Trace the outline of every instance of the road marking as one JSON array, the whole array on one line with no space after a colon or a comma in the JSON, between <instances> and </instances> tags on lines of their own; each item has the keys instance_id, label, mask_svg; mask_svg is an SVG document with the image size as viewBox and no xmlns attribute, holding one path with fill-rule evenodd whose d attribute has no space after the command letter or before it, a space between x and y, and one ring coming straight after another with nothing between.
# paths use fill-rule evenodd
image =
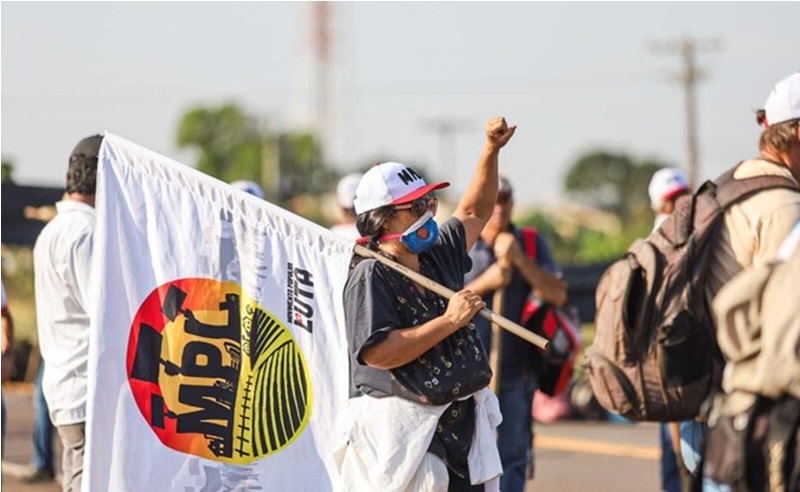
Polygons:
<instances>
[{"instance_id":1,"label":"road marking","mask_svg":"<svg viewBox=\"0 0 800 492\"><path fill-rule=\"evenodd\" d=\"M15 478L20 478L31 473L31 466L22 465L6 461L2 461L2 473L7 474Z\"/></svg>"},{"instance_id":2,"label":"road marking","mask_svg":"<svg viewBox=\"0 0 800 492\"><path fill-rule=\"evenodd\" d=\"M660 460L661 452L659 448L642 446L583 440L560 437L537 435L535 439L535 448L588 453L652 460Z\"/></svg>"}]
</instances>

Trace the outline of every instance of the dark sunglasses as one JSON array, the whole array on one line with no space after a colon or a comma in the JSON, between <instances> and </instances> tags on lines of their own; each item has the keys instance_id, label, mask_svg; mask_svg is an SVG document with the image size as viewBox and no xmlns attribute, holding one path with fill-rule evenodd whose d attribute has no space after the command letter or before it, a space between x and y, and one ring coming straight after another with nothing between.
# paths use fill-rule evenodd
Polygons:
<instances>
[{"instance_id":1,"label":"dark sunglasses","mask_svg":"<svg viewBox=\"0 0 800 492\"><path fill-rule=\"evenodd\" d=\"M409 203L398 205L394 207L394 210L409 210L416 216L420 217L429 210L435 215L438 208L438 199L433 196L425 196L417 199Z\"/></svg>"}]
</instances>

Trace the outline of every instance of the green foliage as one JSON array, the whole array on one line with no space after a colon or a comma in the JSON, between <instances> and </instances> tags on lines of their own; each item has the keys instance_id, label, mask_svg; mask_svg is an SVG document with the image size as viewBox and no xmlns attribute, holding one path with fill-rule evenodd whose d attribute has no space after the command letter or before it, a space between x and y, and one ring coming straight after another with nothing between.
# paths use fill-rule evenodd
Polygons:
<instances>
[{"instance_id":1,"label":"green foliage","mask_svg":"<svg viewBox=\"0 0 800 492\"><path fill-rule=\"evenodd\" d=\"M555 261L561 265L591 264L605 262L616 259L622 256L635 239L647 236L652 228L652 218L647 222L640 220L635 223L631 223L624 227L622 232L617 234L610 234L584 227L578 227L575 234L564 234L552 218L538 211L531 211L514 222L519 225L536 227L546 240L552 251Z\"/></svg>"},{"instance_id":2,"label":"green foliage","mask_svg":"<svg viewBox=\"0 0 800 492\"><path fill-rule=\"evenodd\" d=\"M199 107L190 110L183 116L179 125L177 143L181 148L194 147L200 152L196 167L201 171L228 182L238 179L247 179L262 183L261 166L262 138L258 131L255 119L248 115L235 104L229 103L216 108Z\"/></svg>"},{"instance_id":3,"label":"green foliage","mask_svg":"<svg viewBox=\"0 0 800 492\"><path fill-rule=\"evenodd\" d=\"M25 339L34 344L37 339L36 316L35 312L34 289L33 260L32 251L30 247L3 245L2 254L2 279L7 292L8 306L14 321L14 337L17 342Z\"/></svg>"},{"instance_id":4,"label":"green foliage","mask_svg":"<svg viewBox=\"0 0 800 492\"><path fill-rule=\"evenodd\" d=\"M649 201L647 193L647 187L652 174L664 165L657 162L649 161L637 162L627 155L613 153L601 150L584 153L572 166L565 177L565 189L572 198L587 205L616 214L625 222L642 214L642 210L649 211Z\"/></svg>"},{"instance_id":5,"label":"green foliage","mask_svg":"<svg viewBox=\"0 0 800 492\"><path fill-rule=\"evenodd\" d=\"M333 170L327 168L324 164L320 145L311 134L302 133L282 134L279 139L280 151L281 180L280 187L280 201L302 194L318 195L334 189L339 175Z\"/></svg>"},{"instance_id":6,"label":"green foliage","mask_svg":"<svg viewBox=\"0 0 800 492\"><path fill-rule=\"evenodd\" d=\"M234 103L228 103L218 107L198 107L188 110L181 119L178 130L177 141L181 148L195 148L199 154L196 166L199 170L227 182L242 179L251 180L261 184L265 190L277 190L277 196L268 197L280 204L286 204L294 197L305 194L318 195L334 188L338 176L336 172L326 167L320 145L312 134L283 132L275 134L260 131L257 119ZM267 166L269 158L277 158L277 166Z\"/></svg>"},{"instance_id":7,"label":"green foliage","mask_svg":"<svg viewBox=\"0 0 800 492\"><path fill-rule=\"evenodd\" d=\"M575 264L578 253L578 243L566 237L559 232L552 218L538 211L532 211L513 222L519 226L535 227L546 241L551 250L556 263L562 265Z\"/></svg>"},{"instance_id":8,"label":"green foliage","mask_svg":"<svg viewBox=\"0 0 800 492\"><path fill-rule=\"evenodd\" d=\"M537 211L531 211L517 220L517 224L537 227L547 240L556 261L561 265L605 262L619 258L636 239L647 236L652 229L653 215L650 209L647 188L652 174L665 165L655 161L648 160L638 161L624 154L617 154L601 150L587 152L577 160L569 170L565 179L565 188L571 198L588 206L612 213L619 217L623 225L621 232L615 233L600 231L592 224L574 225L559 224L554 218Z\"/></svg>"},{"instance_id":9,"label":"green foliage","mask_svg":"<svg viewBox=\"0 0 800 492\"><path fill-rule=\"evenodd\" d=\"M578 235L576 243L576 254L573 263L578 264L584 264L599 263L617 259L621 257L632 243L638 238L644 237L648 235L651 229L638 227L636 228L625 228L622 233L614 235L604 233L583 228Z\"/></svg>"},{"instance_id":10,"label":"green foliage","mask_svg":"<svg viewBox=\"0 0 800 492\"><path fill-rule=\"evenodd\" d=\"M13 176L12 178L14 168L13 164L10 160L2 159L2 174L1 179L2 183L13 183Z\"/></svg>"}]
</instances>

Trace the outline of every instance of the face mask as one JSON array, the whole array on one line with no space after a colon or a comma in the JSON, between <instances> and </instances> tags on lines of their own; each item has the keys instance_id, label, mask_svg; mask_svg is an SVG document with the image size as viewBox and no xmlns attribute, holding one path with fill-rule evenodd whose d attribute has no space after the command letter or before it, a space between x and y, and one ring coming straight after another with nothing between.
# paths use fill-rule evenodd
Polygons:
<instances>
[{"instance_id":1,"label":"face mask","mask_svg":"<svg viewBox=\"0 0 800 492\"><path fill-rule=\"evenodd\" d=\"M439 231L438 226L431 212L427 211L404 232L401 234L395 234L383 236L381 240L394 239L399 238L409 249L413 254L419 254L431 248L437 241Z\"/></svg>"}]
</instances>

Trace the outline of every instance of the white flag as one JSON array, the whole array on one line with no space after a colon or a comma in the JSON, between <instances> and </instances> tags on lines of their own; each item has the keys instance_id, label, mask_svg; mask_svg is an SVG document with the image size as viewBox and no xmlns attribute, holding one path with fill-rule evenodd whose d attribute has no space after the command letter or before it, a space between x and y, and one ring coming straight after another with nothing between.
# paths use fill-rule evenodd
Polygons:
<instances>
[{"instance_id":1,"label":"white flag","mask_svg":"<svg viewBox=\"0 0 800 492\"><path fill-rule=\"evenodd\" d=\"M149 150L107 132L99 156L97 219L94 245L86 457L83 490L118 491L329 490L333 487L335 420L348 399L348 356L342 309L342 295L353 243L319 226Z\"/></svg>"}]
</instances>

